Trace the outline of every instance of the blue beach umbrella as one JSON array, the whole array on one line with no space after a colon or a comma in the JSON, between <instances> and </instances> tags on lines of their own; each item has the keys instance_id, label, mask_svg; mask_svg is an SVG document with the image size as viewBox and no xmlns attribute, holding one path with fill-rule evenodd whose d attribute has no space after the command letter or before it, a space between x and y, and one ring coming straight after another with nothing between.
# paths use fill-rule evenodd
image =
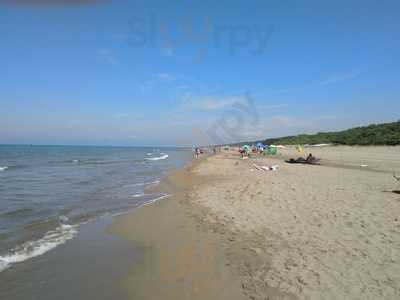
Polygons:
<instances>
[{"instance_id":1,"label":"blue beach umbrella","mask_svg":"<svg viewBox=\"0 0 400 300\"><path fill-rule=\"evenodd\" d=\"M263 144L260 142L259 141L256 145L257 148L260 149L265 147L264 144Z\"/></svg>"}]
</instances>

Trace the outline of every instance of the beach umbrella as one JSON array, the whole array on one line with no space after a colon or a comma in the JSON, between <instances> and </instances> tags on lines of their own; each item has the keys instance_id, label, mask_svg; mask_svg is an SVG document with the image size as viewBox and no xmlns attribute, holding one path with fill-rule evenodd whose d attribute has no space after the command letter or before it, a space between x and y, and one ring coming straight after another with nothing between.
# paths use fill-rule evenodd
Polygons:
<instances>
[{"instance_id":1,"label":"beach umbrella","mask_svg":"<svg viewBox=\"0 0 400 300\"><path fill-rule=\"evenodd\" d=\"M264 148L265 146L260 142L259 141L256 145L256 147L260 149L260 148Z\"/></svg>"},{"instance_id":2,"label":"beach umbrella","mask_svg":"<svg viewBox=\"0 0 400 300\"><path fill-rule=\"evenodd\" d=\"M246 144L247 145L243 145L242 148L242 149L247 150L251 149L250 148L250 146Z\"/></svg>"},{"instance_id":3,"label":"beach umbrella","mask_svg":"<svg viewBox=\"0 0 400 300\"><path fill-rule=\"evenodd\" d=\"M268 147L267 154L270 155L276 155L277 153L277 147L273 145L271 145Z\"/></svg>"},{"instance_id":4,"label":"beach umbrella","mask_svg":"<svg viewBox=\"0 0 400 300\"><path fill-rule=\"evenodd\" d=\"M298 145L297 144L296 149L300 154L304 154L304 147L302 145Z\"/></svg>"}]
</instances>

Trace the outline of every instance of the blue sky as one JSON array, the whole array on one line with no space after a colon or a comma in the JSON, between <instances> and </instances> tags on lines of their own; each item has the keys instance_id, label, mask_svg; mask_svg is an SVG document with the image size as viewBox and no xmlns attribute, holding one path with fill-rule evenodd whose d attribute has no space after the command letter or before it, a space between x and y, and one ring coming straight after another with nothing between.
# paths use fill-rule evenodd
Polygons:
<instances>
[{"instance_id":1,"label":"blue sky","mask_svg":"<svg viewBox=\"0 0 400 300\"><path fill-rule=\"evenodd\" d=\"M264 138L301 133L335 130L378 122L399 120L400 14L400 3L396 1L268 1L144 1L104 1L96 4L90 3L49 5L44 1L38 6L31 0L30 4L0 5L0 32L2 39L0 46L0 143L136 145L192 145Z\"/></svg>"}]
</instances>

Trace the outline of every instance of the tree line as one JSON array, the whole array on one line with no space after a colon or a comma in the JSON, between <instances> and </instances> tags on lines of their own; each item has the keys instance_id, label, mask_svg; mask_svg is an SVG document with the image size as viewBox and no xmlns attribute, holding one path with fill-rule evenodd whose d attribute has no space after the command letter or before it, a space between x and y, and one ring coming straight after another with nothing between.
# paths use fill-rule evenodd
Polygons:
<instances>
[{"instance_id":1,"label":"tree line","mask_svg":"<svg viewBox=\"0 0 400 300\"><path fill-rule=\"evenodd\" d=\"M261 142L268 145L273 144L277 145L278 144L288 145L293 144L324 144L357 145L400 145L400 120L396 122L379 124L372 124L367 126L352 128L347 130L335 132L320 132L316 134L303 134L278 138L267 139Z\"/></svg>"}]
</instances>

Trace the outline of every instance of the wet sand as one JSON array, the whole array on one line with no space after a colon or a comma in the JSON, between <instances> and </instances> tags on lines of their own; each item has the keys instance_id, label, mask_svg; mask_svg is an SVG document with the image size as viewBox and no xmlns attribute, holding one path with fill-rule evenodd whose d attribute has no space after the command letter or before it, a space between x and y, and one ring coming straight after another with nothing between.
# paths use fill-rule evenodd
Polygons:
<instances>
[{"instance_id":1,"label":"wet sand","mask_svg":"<svg viewBox=\"0 0 400 300\"><path fill-rule=\"evenodd\" d=\"M132 299L243 299L239 277L231 271L228 261L220 244L220 238L218 234L208 230L196 221L197 208L192 207L187 198L192 187L202 183L203 180L192 175L193 168L199 164L194 162L190 167L173 173L164 179L159 186L147 192L164 192L172 196L134 210L130 213L119 218L109 229L112 232L132 241L143 250L144 258L141 264L135 266L131 274L122 283L130 293Z\"/></svg>"},{"instance_id":2,"label":"wet sand","mask_svg":"<svg viewBox=\"0 0 400 300\"><path fill-rule=\"evenodd\" d=\"M134 267L130 275L123 282L133 299L379 299L400 299L400 196L393 192L400 189L400 185L392 176L393 171L400 173L400 147L325 147L305 150L323 159L321 166L285 164L283 160L288 157L298 155L293 149L282 150L280 155L273 157L259 157L242 161L236 152L225 152L206 158L168 176L157 189L169 193L171 197L141 208L119 218L111 227L111 231L133 241L144 249L145 258L141 264ZM261 165L280 165L277 171L260 171L253 168L254 163Z\"/></svg>"},{"instance_id":3,"label":"wet sand","mask_svg":"<svg viewBox=\"0 0 400 300\"><path fill-rule=\"evenodd\" d=\"M43 255L35 257L23 263L15 265L1 273L0 284L0 300L30 300L34 299L47 300L68 300L72 299L79 300L95 299L100 300L118 299L123 300L130 299L120 282L130 271L135 262L141 262L141 253L133 244L117 236L105 232L106 228L113 222L112 217L108 216L97 220L84 226L74 239Z\"/></svg>"}]
</instances>

